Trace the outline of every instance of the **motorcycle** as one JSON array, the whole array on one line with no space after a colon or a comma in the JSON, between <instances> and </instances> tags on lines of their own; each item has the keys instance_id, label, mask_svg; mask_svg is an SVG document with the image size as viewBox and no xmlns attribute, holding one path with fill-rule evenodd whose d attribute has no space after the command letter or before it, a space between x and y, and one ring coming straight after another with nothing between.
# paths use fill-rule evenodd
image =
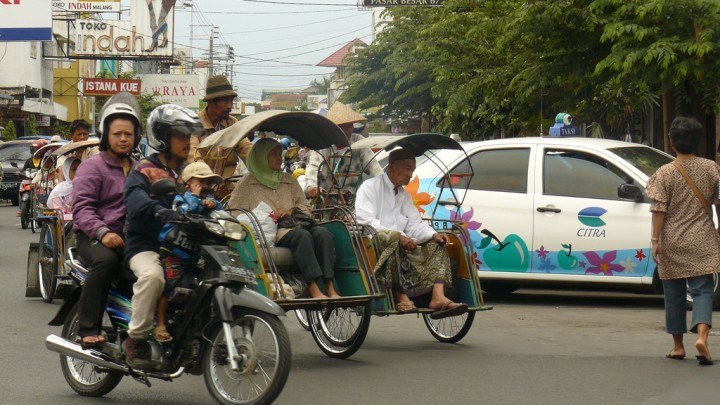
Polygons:
<instances>
[{"instance_id":1,"label":"motorcycle","mask_svg":"<svg viewBox=\"0 0 720 405\"><path fill-rule=\"evenodd\" d=\"M22 179L18 189L19 213L20 220L22 229L27 229L33 216L31 200L32 192L32 187L31 182L37 171L29 169L27 169L19 173Z\"/></svg>"},{"instance_id":2,"label":"motorcycle","mask_svg":"<svg viewBox=\"0 0 720 405\"><path fill-rule=\"evenodd\" d=\"M173 291L166 317L166 327L174 339L169 344L149 340L152 366L138 369L128 364L122 343L126 337L131 315L132 280L121 279L110 289L103 327L108 341L97 348L83 350L78 332L77 301L87 272L71 247L68 253L69 275L77 285L50 324L63 327L61 336L49 335L45 347L60 354L62 372L70 387L82 396L98 397L109 393L127 375L150 387L150 377L167 381L176 379L184 373L203 375L207 389L218 403L266 404L272 402L282 391L290 370L291 350L287 331L278 317L286 314L275 302L252 290L256 282L255 274L244 267L240 255L227 244L249 237L247 231L237 220L225 211L213 211L204 215L182 215L170 237L173 247L201 254L191 288L177 288ZM161 194L155 184L151 190L156 195Z\"/></svg>"}]
</instances>

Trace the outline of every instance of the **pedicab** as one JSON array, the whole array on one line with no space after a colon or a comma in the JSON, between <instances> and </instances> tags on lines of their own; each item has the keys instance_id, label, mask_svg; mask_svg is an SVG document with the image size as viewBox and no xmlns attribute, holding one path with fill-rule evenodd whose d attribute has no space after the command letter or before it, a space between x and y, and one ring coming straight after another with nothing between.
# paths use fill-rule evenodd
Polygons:
<instances>
[{"instance_id":1,"label":"pedicab","mask_svg":"<svg viewBox=\"0 0 720 405\"><path fill-rule=\"evenodd\" d=\"M280 281L281 272L298 272L289 248L270 247L262 231L259 219L249 210L236 210L251 219L246 238L234 244L247 267L252 269L260 281L257 287L258 291L272 298L285 310L295 310L301 323L305 321L316 343L325 354L334 358L347 358L357 351L365 339L372 314L383 316L401 314L395 307L391 289L379 287L372 270L380 254L372 242L373 230L356 222L353 208L345 205L334 205L314 210L318 223L333 233L336 251L335 286L342 298L290 298ZM432 225L450 233L448 248L453 264L453 299L469 304L469 311L462 315L435 320L430 317L434 310L424 308L419 311L432 335L441 342L456 342L463 338L471 326L476 311L491 309L483 303L478 276L471 263L474 254L467 233L460 222L434 218ZM333 123L320 115L306 112L266 111L244 119L230 127L212 135L201 142L200 148L233 148L242 139L255 131L270 131L289 136L316 151L333 145L350 147L344 133ZM439 147L450 147L462 150L458 143L440 135L397 137L382 143L359 144L360 147L378 147L391 149L397 146L412 145L423 151ZM457 204L461 204L463 200L456 198Z\"/></svg>"},{"instance_id":2,"label":"pedicab","mask_svg":"<svg viewBox=\"0 0 720 405\"><path fill-rule=\"evenodd\" d=\"M38 149L33 155L33 159L39 162L39 167L35 176L30 183L30 197L27 222L29 223L32 232L33 234L40 225L38 221L39 217L42 216L42 210L46 202L48 196L54 185L55 179L55 159L50 153L61 147L66 142L53 142L45 145Z\"/></svg>"},{"instance_id":3,"label":"pedicab","mask_svg":"<svg viewBox=\"0 0 720 405\"><path fill-rule=\"evenodd\" d=\"M75 242L72 230L72 215L55 208L49 208L47 198L49 191L38 211L37 220L40 227L40 237L38 247L38 263L35 269L28 268L27 279L28 288L33 285L33 281L37 280L37 292L44 302L50 303L57 296L63 296L64 289L72 286L72 282L67 275L65 269L65 253L69 247L73 246ZM54 169L59 158L69 155L86 148L93 147L99 145L99 140L93 139L84 141L63 144L44 156L43 162L49 161ZM29 296L26 290L26 296Z\"/></svg>"}]
</instances>

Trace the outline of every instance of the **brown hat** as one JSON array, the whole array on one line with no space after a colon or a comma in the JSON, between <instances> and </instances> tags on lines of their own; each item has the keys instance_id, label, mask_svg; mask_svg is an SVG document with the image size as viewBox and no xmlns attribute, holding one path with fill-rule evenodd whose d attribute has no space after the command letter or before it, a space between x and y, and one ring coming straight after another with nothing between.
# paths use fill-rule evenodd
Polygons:
<instances>
[{"instance_id":1,"label":"brown hat","mask_svg":"<svg viewBox=\"0 0 720 405\"><path fill-rule=\"evenodd\" d=\"M345 124L350 124L358 122L363 122L368 120L365 117L361 115L348 106L340 102L336 101L329 110L326 117L339 126Z\"/></svg>"},{"instance_id":2,"label":"brown hat","mask_svg":"<svg viewBox=\"0 0 720 405\"><path fill-rule=\"evenodd\" d=\"M203 162L193 162L185 167L182 173L181 177L183 181L188 182L191 178L210 179L211 182L215 184L221 184L223 180L221 176L215 174L207 164Z\"/></svg>"},{"instance_id":3,"label":"brown hat","mask_svg":"<svg viewBox=\"0 0 720 405\"><path fill-rule=\"evenodd\" d=\"M206 95L203 100L206 102L217 98L230 96L237 97L237 93L233 90L232 86L228 80L225 76L220 75L218 76L214 76L209 78L207 82L206 91Z\"/></svg>"},{"instance_id":4,"label":"brown hat","mask_svg":"<svg viewBox=\"0 0 720 405\"><path fill-rule=\"evenodd\" d=\"M405 149L396 149L391 151L389 155L388 162L391 163L401 160L411 160L409 159L415 160L416 156L411 150Z\"/></svg>"}]
</instances>

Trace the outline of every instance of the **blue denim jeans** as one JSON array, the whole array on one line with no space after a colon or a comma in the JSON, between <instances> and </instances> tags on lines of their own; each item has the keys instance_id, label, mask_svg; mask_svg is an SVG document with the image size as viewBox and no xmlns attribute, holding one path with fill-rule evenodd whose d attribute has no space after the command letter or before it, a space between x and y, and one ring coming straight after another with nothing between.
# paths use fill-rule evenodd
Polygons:
<instances>
[{"instance_id":1,"label":"blue denim jeans","mask_svg":"<svg viewBox=\"0 0 720 405\"><path fill-rule=\"evenodd\" d=\"M683 334L687 332L687 326L686 317L687 313L686 302L686 296L688 288L693 299L692 310L692 325L690 331L696 333L698 324L706 324L712 328L712 312L713 274L701 276L686 278L666 280L662 280L664 292L666 327L666 332L672 334Z\"/></svg>"}]
</instances>

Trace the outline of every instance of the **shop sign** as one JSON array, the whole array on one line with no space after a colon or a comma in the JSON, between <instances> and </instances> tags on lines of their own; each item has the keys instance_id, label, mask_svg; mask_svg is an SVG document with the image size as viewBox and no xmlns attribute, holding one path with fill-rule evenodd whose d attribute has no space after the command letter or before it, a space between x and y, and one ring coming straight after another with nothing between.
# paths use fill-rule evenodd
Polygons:
<instances>
[{"instance_id":1,"label":"shop sign","mask_svg":"<svg viewBox=\"0 0 720 405\"><path fill-rule=\"evenodd\" d=\"M114 79L96 78L85 78L83 81L83 92L85 96L111 96L119 92L128 92L136 96L140 95L141 91L141 82L138 80Z\"/></svg>"},{"instance_id":2,"label":"shop sign","mask_svg":"<svg viewBox=\"0 0 720 405\"><path fill-rule=\"evenodd\" d=\"M199 92L200 88L198 75L183 75L161 74L149 74L141 76L142 84L142 93L147 94L152 94L157 101L179 105L184 107L198 109L200 97Z\"/></svg>"},{"instance_id":3,"label":"shop sign","mask_svg":"<svg viewBox=\"0 0 720 405\"><path fill-rule=\"evenodd\" d=\"M361 0L362 6L367 7L383 7L406 6L441 6L444 0Z\"/></svg>"},{"instance_id":4,"label":"shop sign","mask_svg":"<svg viewBox=\"0 0 720 405\"><path fill-rule=\"evenodd\" d=\"M53 11L67 11L74 12L78 11L85 12L121 12L121 2L117 0L54 0L52 2L52 7Z\"/></svg>"},{"instance_id":5,"label":"shop sign","mask_svg":"<svg viewBox=\"0 0 720 405\"><path fill-rule=\"evenodd\" d=\"M51 6L47 0L0 0L0 42L11 41L52 41L52 17Z\"/></svg>"}]
</instances>

